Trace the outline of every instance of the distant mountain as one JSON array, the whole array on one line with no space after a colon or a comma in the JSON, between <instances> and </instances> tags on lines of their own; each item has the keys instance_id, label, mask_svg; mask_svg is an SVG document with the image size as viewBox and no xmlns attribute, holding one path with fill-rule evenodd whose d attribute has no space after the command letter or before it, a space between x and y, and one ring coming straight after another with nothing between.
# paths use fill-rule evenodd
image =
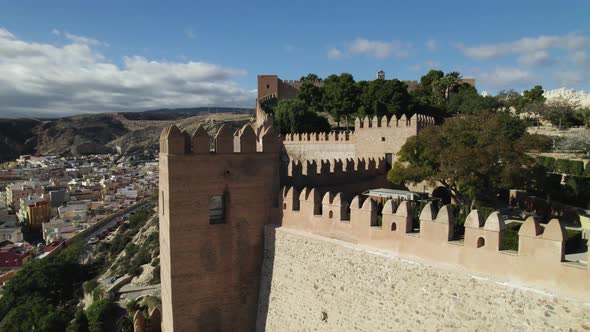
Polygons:
<instances>
[{"instance_id":1,"label":"distant mountain","mask_svg":"<svg viewBox=\"0 0 590 332\"><path fill-rule=\"evenodd\" d=\"M35 152L36 148L36 129L42 122L35 119L0 119L0 162L14 159L23 154L30 154Z\"/></svg>"},{"instance_id":2,"label":"distant mountain","mask_svg":"<svg viewBox=\"0 0 590 332\"><path fill-rule=\"evenodd\" d=\"M250 115L254 110L245 108L207 107L198 108L162 109L139 112L105 113L97 114L79 115L54 119L0 119L0 162L12 160L23 154L48 155L77 155L107 153L118 151L124 154L132 154L149 152L154 153L158 148L158 138L162 128L172 123L179 123L181 127L190 130L194 130L198 124L202 124L208 129L214 130L222 123L227 123L236 128L250 121Z\"/></svg>"},{"instance_id":3,"label":"distant mountain","mask_svg":"<svg viewBox=\"0 0 590 332\"><path fill-rule=\"evenodd\" d=\"M220 113L247 114L252 114L255 109L247 108L215 107L197 107L195 108L186 108L164 109L158 109L141 112L128 112L120 113L130 120L170 120L188 117L198 115Z\"/></svg>"}]
</instances>

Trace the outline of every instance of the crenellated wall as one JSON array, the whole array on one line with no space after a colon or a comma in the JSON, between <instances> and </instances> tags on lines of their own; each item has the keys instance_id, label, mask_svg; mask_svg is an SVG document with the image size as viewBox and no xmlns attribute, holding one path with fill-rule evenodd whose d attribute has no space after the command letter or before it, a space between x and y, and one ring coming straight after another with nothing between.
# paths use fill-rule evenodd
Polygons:
<instances>
[{"instance_id":1,"label":"crenellated wall","mask_svg":"<svg viewBox=\"0 0 590 332\"><path fill-rule=\"evenodd\" d=\"M466 272L459 266L442 266L436 263L424 262L412 257L403 257L391 251L333 239L289 228L266 225L265 230L265 251L261 279L257 331L447 331L586 331L590 325L590 306L587 299L582 301L502 281L480 274Z\"/></svg>"},{"instance_id":2,"label":"crenellated wall","mask_svg":"<svg viewBox=\"0 0 590 332\"><path fill-rule=\"evenodd\" d=\"M519 230L519 251L502 250L505 224L498 212L494 212L484 221L476 210L472 211L466 219L464 241L454 240L454 217L448 205L437 211L430 203L420 212L418 233L412 230L412 206L407 202L402 202L399 207L390 201L385 203L382 212L377 210L377 205L370 199L355 196L349 205L340 194L326 193L321 198L318 190L306 188L300 192L292 188L284 190L282 198L282 220L275 222L285 227L318 235L391 251L402 257L410 257L437 264L456 266L467 271L489 275L497 278L548 289L578 299L590 300L590 273L587 266L578 263L564 262L565 229L556 218L543 227L529 217ZM382 226L376 225L379 212L382 216Z\"/></svg>"},{"instance_id":3,"label":"crenellated wall","mask_svg":"<svg viewBox=\"0 0 590 332\"><path fill-rule=\"evenodd\" d=\"M385 188L391 185L386 178L387 170L384 158L344 158L346 159L320 160L289 160L281 168L281 184L285 186L291 186L301 189L305 187L312 186L323 192L328 191L339 191L349 193L359 193L370 189L381 188Z\"/></svg>"},{"instance_id":4,"label":"crenellated wall","mask_svg":"<svg viewBox=\"0 0 590 332\"><path fill-rule=\"evenodd\" d=\"M309 133L289 134L284 137L283 143L290 158L302 160L310 159L367 158L382 158L388 153L394 156L409 137L417 135L420 130L435 124L434 118L417 114L409 118L405 116L388 118L388 116L356 119L353 132Z\"/></svg>"}]
</instances>

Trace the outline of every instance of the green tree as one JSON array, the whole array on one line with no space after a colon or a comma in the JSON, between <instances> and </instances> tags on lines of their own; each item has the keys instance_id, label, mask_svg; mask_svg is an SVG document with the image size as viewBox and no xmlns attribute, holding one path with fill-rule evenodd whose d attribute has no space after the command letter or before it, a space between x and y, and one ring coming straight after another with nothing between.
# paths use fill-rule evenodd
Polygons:
<instances>
[{"instance_id":1,"label":"green tree","mask_svg":"<svg viewBox=\"0 0 590 332\"><path fill-rule=\"evenodd\" d=\"M427 104L431 105L435 105L434 98L434 86L437 85L437 82L444 77L444 72L440 70L430 70L427 74L423 75L420 80L420 83L417 89L413 91L413 95L419 103Z\"/></svg>"},{"instance_id":2,"label":"green tree","mask_svg":"<svg viewBox=\"0 0 590 332\"><path fill-rule=\"evenodd\" d=\"M411 97L407 91L406 84L396 79L390 80L374 80L367 83L363 83L357 84L358 90L360 93L359 101L366 115L376 115L380 117L384 115L396 115L407 114L411 101Z\"/></svg>"},{"instance_id":3,"label":"green tree","mask_svg":"<svg viewBox=\"0 0 590 332\"><path fill-rule=\"evenodd\" d=\"M468 84L461 84L449 98L446 106L448 114L477 114L486 111L494 111L500 108L501 105L496 98L488 96L485 97L478 94L477 90L472 86Z\"/></svg>"},{"instance_id":4,"label":"green tree","mask_svg":"<svg viewBox=\"0 0 590 332\"><path fill-rule=\"evenodd\" d=\"M526 103L533 102L537 101L544 102L547 100L544 96L544 91L541 85L537 85L532 88L532 89L523 91L523 95L522 102Z\"/></svg>"},{"instance_id":5,"label":"green tree","mask_svg":"<svg viewBox=\"0 0 590 332\"><path fill-rule=\"evenodd\" d=\"M323 82L322 104L324 105L324 110L330 113L333 119L340 125L340 121L347 119L349 115L356 111L358 107L358 93L357 86L352 75L347 73L343 73L339 75L329 75Z\"/></svg>"},{"instance_id":6,"label":"green tree","mask_svg":"<svg viewBox=\"0 0 590 332\"><path fill-rule=\"evenodd\" d=\"M107 332L112 330L112 325L113 325L111 320L114 313L114 306L113 302L109 299L101 299L95 302L86 310L86 314L88 319L89 332Z\"/></svg>"},{"instance_id":7,"label":"green tree","mask_svg":"<svg viewBox=\"0 0 590 332\"><path fill-rule=\"evenodd\" d=\"M325 132L330 131L330 126L328 122L325 118L310 110L308 108L304 101L297 99L289 99L287 100L281 100L277 106L274 119L277 126L282 134L291 133L314 132Z\"/></svg>"},{"instance_id":8,"label":"green tree","mask_svg":"<svg viewBox=\"0 0 590 332\"><path fill-rule=\"evenodd\" d=\"M554 125L561 129L563 127L567 128L569 127L583 124L583 116L579 111L581 108L581 102L577 99L565 96L559 96L557 97L545 102L545 106L543 116L550 121Z\"/></svg>"},{"instance_id":9,"label":"green tree","mask_svg":"<svg viewBox=\"0 0 590 332\"><path fill-rule=\"evenodd\" d=\"M531 186L540 181L532 176L535 166L535 160L526 154L527 150L539 148L522 128L517 126L507 114L503 115L490 112L485 112L481 114L457 117L447 120L443 125L427 128L418 135L407 140L398 154L398 159L394 164L388 175L388 180L395 183L419 182L424 181L439 182L448 189L454 199L461 204L469 204L475 201L486 203L493 203L497 194L501 189L524 188Z\"/></svg>"},{"instance_id":10,"label":"green tree","mask_svg":"<svg viewBox=\"0 0 590 332\"><path fill-rule=\"evenodd\" d=\"M86 316L86 315L82 309L77 309L75 317L72 326L72 332L89 332L88 324L88 320Z\"/></svg>"},{"instance_id":11,"label":"green tree","mask_svg":"<svg viewBox=\"0 0 590 332\"><path fill-rule=\"evenodd\" d=\"M65 330L67 320L66 315L44 299L37 297L29 297L12 308L2 321L0 326L0 330L8 332L16 331L34 331L61 332Z\"/></svg>"},{"instance_id":12,"label":"green tree","mask_svg":"<svg viewBox=\"0 0 590 332\"><path fill-rule=\"evenodd\" d=\"M127 316L123 316L118 320L116 330L118 332L133 332L133 323L129 317Z\"/></svg>"},{"instance_id":13,"label":"green tree","mask_svg":"<svg viewBox=\"0 0 590 332\"><path fill-rule=\"evenodd\" d=\"M521 94L512 89L508 90L502 90L497 93L496 98L501 105L503 107L507 109L513 108L517 110L518 112L518 107L520 104L523 97Z\"/></svg>"},{"instance_id":14,"label":"green tree","mask_svg":"<svg viewBox=\"0 0 590 332\"><path fill-rule=\"evenodd\" d=\"M303 101L307 107L309 111L316 112L320 112L323 110L322 103L322 89L314 84L310 81L304 81L300 87L298 94L297 93L297 98Z\"/></svg>"},{"instance_id":15,"label":"green tree","mask_svg":"<svg viewBox=\"0 0 590 332\"><path fill-rule=\"evenodd\" d=\"M300 79L301 82L310 82L321 81L321 78L317 75L313 73L309 73L308 75L304 76L303 75Z\"/></svg>"}]
</instances>

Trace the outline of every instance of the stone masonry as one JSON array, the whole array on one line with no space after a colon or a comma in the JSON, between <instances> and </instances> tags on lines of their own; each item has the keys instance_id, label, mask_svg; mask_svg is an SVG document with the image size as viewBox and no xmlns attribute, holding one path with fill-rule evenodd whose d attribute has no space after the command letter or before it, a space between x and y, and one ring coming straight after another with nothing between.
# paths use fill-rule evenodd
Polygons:
<instances>
[{"instance_id":1,"label":"stone masonry","mask_svg":"<svg viewBox=\"0 0 590 332\"><path fill-rule=\"evenodd\" d=\"M485 276L469 274L455 266L439 266L414 260L406 260L387 251L318 236L283 227L266 226L265 235L265 253L261 281L257 331L491 331L584 331L590 329L590 303L585 303L558 296L495 281Z\"/></svg>"}]
</instances>

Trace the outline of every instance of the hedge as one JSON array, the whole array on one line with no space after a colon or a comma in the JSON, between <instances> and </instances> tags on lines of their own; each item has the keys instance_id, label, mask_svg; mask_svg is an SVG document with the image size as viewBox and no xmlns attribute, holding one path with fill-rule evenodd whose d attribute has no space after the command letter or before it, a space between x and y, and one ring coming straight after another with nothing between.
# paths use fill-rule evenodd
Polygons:
<instances>
[{"instance_id":1,"label":"hedge","mask_svg":"<svg viewBox=\"0 0 590 332\"><path fill-rule=\"evenodd\" d=\"M577 176L580 176L584 174L584 163L579 160L557 159L556 162L556 171L565 174Z\"/></svg>"},{"instance_id":2,"label":"hedge","mask_svg":"<svg viewBox=\"0 0 590 332\"><path fill-rule=\"evenodd\" d=\"M537 157L537 163L543 166L547 169L548 172L554 172L555 170L555 166L556 162L555 158L549 157L548 157L541 156Z\"/></svg>"}]
</instances>

